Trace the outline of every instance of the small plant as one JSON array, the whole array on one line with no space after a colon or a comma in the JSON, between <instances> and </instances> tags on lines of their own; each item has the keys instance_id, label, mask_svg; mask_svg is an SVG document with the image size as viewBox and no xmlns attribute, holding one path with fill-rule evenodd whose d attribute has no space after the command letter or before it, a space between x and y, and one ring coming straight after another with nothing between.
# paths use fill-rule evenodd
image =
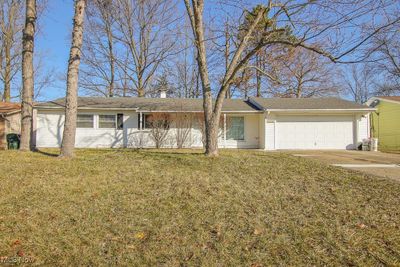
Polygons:
<instances>
[{"instance_id":1,"label":"small plant","mask_svg":"<svg viewBox=\"0 0 400 267\"><path fill-rule=\"evenodd\" d=\"M173 120L175 128L174 134L175 136L177 148L181 149L182 148L184 147L188 140L191 130L193 123L194 118L193 114L189 113L190 114L181 113L177 113L173 115Z\"/></svg>"},{"instance_id":2,"label":"small plant","mask_svg":"<svg viewBox=\"0 0 400 267\"><path fill-rule=\"evenodd\" d=\"M170 129L170 121L171 123L170 115L165 113L154 113L149 116L148 116L147 120L150 130L150 135L155 143L155 146L157 149L162 147L165 143L168 134Z\"/></svg>"}]
</instances>

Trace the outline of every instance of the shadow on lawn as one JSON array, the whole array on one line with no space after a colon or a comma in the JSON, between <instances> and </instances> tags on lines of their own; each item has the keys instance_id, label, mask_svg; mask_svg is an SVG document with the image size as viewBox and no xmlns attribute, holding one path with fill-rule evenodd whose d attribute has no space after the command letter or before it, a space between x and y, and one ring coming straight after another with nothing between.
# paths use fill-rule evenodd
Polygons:
<instances>
[{"instance_id":1,"label":"shadow on lawn","mask_svg":"<svg viewBox=\"0 0 400 267\"><path fill-rule=\"evenodd\" d=\"M143 153L153 155L151 154L161 155L159 154L170 155L202 155L204 154L204 150L200 149L139 149L135 151L137 151Z\"/></svg>"},{"instance_id":2,"label":"shadow on lawn","mask_svg":"<svg viewBox=\"0 0 400 267\"><path fill-rule=\"evenodd\" d=\"M57 153L53 153L42 151L38 149L35 149L34 152L37 153L47 156L52 157L57 157L60 155Z\"/></svg>"}]
</instances>

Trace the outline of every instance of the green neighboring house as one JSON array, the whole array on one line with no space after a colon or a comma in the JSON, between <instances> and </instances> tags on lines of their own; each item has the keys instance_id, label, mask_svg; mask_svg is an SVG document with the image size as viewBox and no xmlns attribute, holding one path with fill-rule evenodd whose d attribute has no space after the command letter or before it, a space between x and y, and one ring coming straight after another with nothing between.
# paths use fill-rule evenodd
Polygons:
<instances>
[{"instance_id":1,"label":"green neighboring house","mask_svg":"<svg viewBox=\"0 0 400 267\"><path fill-rule=\"evenodd\" d=\"M400 151L400 96L379 96L377 97L373 97L367 101L367 105L377 108L377 111L371 113L371 129L372 137L378 138L378 148L385 150L395 150Z\"/></svg>"}]
</instances>

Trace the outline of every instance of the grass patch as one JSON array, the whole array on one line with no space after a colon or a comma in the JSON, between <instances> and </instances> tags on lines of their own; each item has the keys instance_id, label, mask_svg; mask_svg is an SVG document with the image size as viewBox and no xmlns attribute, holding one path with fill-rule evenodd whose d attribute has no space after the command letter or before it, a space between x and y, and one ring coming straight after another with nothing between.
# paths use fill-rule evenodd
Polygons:
<instances>
[{"instance_id":1,"label":"grass patch","mask_svg":"<svg viewBox=\"0 0 400 267\"><path fill-rule=\"evenodd\" d=\"M51 157L57 150L47 150L43 153L23 153L15 151L0 151L0 257L16 257L33 259L36 265L81 265L216 266L320 265L400 265L400 183L328 166L306 159L279 153L268 153L253 151L223 151L219 158L206 158L198 151L106 150L78 150L76 158L67 160Z\"/></svg>"}]
</instances>

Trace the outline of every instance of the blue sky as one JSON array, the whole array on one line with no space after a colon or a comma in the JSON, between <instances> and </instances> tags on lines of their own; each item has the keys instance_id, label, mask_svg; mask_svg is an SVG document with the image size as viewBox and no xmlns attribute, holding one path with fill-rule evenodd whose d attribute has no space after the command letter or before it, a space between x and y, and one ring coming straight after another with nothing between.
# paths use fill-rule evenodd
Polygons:
<instances>
[{"instance_id":1,"label":"blue sky","mask_svg":"<svg viewBox=\"0 0 400 267\"><path fill-rule=\"evenodd\" d=\"M35 41L36 48L36 53L45 55L43 62L45 70L54 70L55 75L54 76L55 80L54 84L43 89L38 100L49 100L65 96L66 83L60 78L66 75L71 33L73 13L73 0L49 0L47 9L41 16L39 22L39 32ZM259 1L253 0L252 5ZM216 12L214 8L212 12ZM209 6L212 5L209 1Z\"/></svg>"},{"instance_id":2,"label":"blue sky","mask_svg":"<svg viewBox=\"0 0 400 267\"><path fill-rule=\"evenodd\" d=\"M46 11L40 19L40 24L39 26L40 30L35 40L36 52L45 55L45 68L50 70L54 69L57 73L54 78L58 78L61 74L66 73L70 42L73 13L73 5L71 0L55 0L49 1L49 5ZM52 99L65 96L65 83L57 79L56 79L54 87L45 88L46 91L41 93L41 99Z\"/></svg>"}]
</instances>

